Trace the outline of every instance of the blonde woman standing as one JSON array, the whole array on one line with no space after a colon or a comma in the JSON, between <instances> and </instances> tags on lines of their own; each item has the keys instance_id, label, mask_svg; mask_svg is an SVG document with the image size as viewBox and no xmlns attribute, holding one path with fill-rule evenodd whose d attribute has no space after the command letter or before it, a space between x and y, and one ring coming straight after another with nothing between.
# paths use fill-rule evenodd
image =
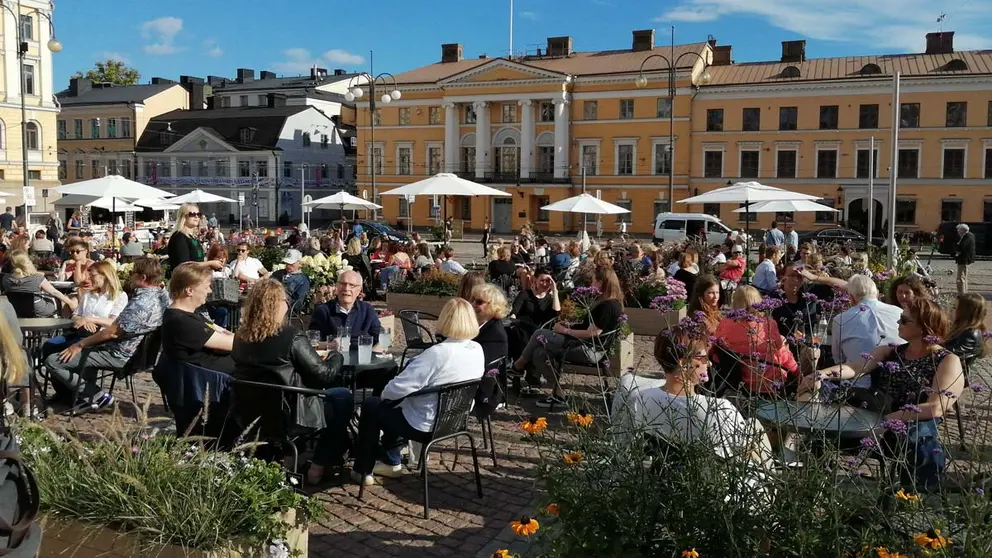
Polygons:
<instances>
[{"instance_id":1,"label":"blonde woman standing","mask_svg":"<svg viewBox=\"0 0 992 558\"><path fill-rule=\"evenodd\" d=\"M169 241L167 249L168 253L169 275L171 277L171 270L186 262L205 262L205 251L198 238L202 215L196 204L186 203L180 207L177 217L174 231ZM205 264L215 271L223 270L223 264L213 259Z\"/></svg>"}]
</instances>

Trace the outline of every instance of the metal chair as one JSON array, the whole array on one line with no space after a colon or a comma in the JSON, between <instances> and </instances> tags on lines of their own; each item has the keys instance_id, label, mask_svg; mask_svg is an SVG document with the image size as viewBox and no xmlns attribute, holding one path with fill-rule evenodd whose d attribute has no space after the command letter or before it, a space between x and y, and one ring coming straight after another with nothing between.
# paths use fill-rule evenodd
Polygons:
<instances>
[{"instance_id":1,"label":"metal chair","mask_svg":"<svg viewBox=\"0 0 992 558\"><path fill-rule=\"evenodd\" d=\"M480 381L480 379L425 388L398 400L382 403L396 406L408 398L436 394L438 398L435 417L431 430L410 439L423 444L418 461L424 483L424 518L429 520L429 498L428 469L426 465L426 457L432 446L439 442L463 436L469 438L478 496L482 498L482 483L474 437L466 426ZM365 486L362 482L357 499L363 499ZM360 473L369 475L372 471Z\"/></svg>"},{"instance_id":2,"label":"metal chair","mask_svg":"<svg viewBox=\"0 0 992 558\"><path fill-rule=\"evenodd\" d=\"M406 356L409 350L422 351L437 343L437 341L433 333L421 323L423 319L436 321L438 316L425 312L409 309L403 309L397 314L402 326L406 345L401 355L400 370L404 367Z\"/></svg>"},{"instance_id":3,"label":"metal chair","mask_svg":"<svg viewBox=\"0 0 992 558\"><path fill-rule=\"evenodd\" d=\"M106 378L111 378L110 386L107 390L107 395L112 395L117 379L123 379L131 391L132 401L136 406L138 402L133 382L133 376L138 373L152 369L157 362L161 346L161 327L145 334L131 358L121 368L98 369L96 380L102 385ZM80 404L79 398L80 394L77 389L74 393L74 399L70 412L70 416L75 416ZM81 372L85 366L85 353L76 369Z\"/></svg>"},{"instance_id":4,"label":"metal chair","mask_svg":"<svg viewBox=\"0 0 992 558\"><path fill-rule=\"evenodd\" d=\"M483 449L489 449L494 468L497 465L494 437L491 420L491 411L483 413L477 399L475 409L475 414L480 423L483 436ZM507 369L509 360L507 356L503 356L487 364L486 368L486 372L495 369L498 371L497 384L502 401L506 403L508 390L508 382Z\"/></svg>"}]
</instances>

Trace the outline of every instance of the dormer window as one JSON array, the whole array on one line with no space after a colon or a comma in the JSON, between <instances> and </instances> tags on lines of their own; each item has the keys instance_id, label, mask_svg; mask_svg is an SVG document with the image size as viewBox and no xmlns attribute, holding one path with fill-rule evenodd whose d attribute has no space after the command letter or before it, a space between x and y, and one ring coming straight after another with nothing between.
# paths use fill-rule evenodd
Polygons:
<instances>
[{"instance_id":1,"label":"dormer window","mask_svg":"<svg viewBox=\"0 0 992 558\"><path fill-rule=\"evenodd\" d=\"M788 66L781 71L780 77L785 78L797 78L801 77L801 73L799 69L795 66Z\"/></svg>"},{"instance_id":2,"label":"dormer window","mask_svg":"<svg viewBox=\"0 0 992 558\"><path fill-rule=\"evenodd\" d=\"M308 132L304 132L302 135L302 142L304 147L310 146L311 144L311 134Z\"/></svg>"},{"instance_id":3,"label":"dormer window","mask_svg":"<svg viewBox=\"0 0 992 558\"><path fill-rule=\"evenodd\" d=\"M966 62L960 59L953 59L944 66L943 71L965 71L970 70Z\"/></svg>"},{"instance_id":4,"label":"dormer window","mask_svg":"<svg viewBox=\"0 0 992 558\"><path fill-rule=\"evenodd\" d=\"M329 145L329 136L325 134L321 134L321 148L323 149L327 149Z\"/></svg>"},{"instance_id":5,"label":"dormer window","mask_svg":"<svg viewBox=\"0 0 992 558\"><path fill-rule=\"evenodd\" d=\"M868 63L863 66L860 71L860 75L877 75L882 73L881 68L876 64L872 63Z\"/></svg>"},{"instance_id":6,"label":"dormer window","mask_svg":"<svg viewBox=\"0 0 992 558\"><path fill-rule=\"evenodd\" d=\"M257 129L253 127L245 127L240 129L240 143L245 144L251 144L254 140Z\"/></svg>"}]
</instances>

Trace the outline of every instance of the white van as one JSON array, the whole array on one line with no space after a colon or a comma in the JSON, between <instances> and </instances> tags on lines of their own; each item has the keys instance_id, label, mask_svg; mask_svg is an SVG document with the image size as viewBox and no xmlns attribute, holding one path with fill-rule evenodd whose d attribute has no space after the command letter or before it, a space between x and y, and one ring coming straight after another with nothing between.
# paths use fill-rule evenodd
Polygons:
<instances>
[{"instance_id":1,"label":"white van","mask_svg":"<svg viewBox=\"0 0 992 558\"><path fill-rule=\"evenodd\" d=\"M728 239L736 239L740 233L729 228L718 218L709 214L695 213L659 213L656 218L653 238L656 243L667 242L676 242L704 234L709 245L722 244Z\"/></svg>"}]
</instances>

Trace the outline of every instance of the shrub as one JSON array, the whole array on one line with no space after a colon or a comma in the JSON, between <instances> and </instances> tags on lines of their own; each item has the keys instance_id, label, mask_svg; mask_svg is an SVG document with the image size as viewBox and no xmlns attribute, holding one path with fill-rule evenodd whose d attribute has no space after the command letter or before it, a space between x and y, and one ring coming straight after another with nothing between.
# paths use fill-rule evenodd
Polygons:
<instances>
[{"instance_id":1,"label":"shrub","mask_svg":"<svg viewBox=\"0 0 992 558\"><path fill-rule=\"evenodd\" d=\"M429 295L444 297L451 297L456 295L461 276L433 269L423 273L419 279L392 283L388 286L391 292L408 294Z\"/></svg>"}]
</instances>

